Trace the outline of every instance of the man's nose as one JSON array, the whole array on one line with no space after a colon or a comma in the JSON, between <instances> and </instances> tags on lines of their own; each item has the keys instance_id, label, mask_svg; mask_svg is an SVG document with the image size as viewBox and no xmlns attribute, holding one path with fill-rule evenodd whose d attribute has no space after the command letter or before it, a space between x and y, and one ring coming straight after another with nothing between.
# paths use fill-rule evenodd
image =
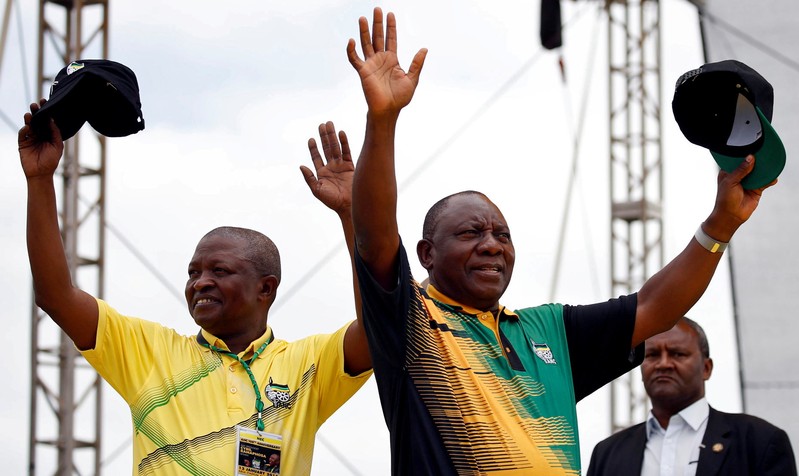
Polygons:
<instances>
[{"instance_id":1,"label":"man's nose","mask_svg":"<svg viewBox=\"0 0 799 476\"><path fill-rule=\"evenodd\" d=\"M481 252L493 254L498 254L504 251L502 244L496 236L492 233L484 233L479 244L479 251Z\"/></svg>"},{"instance_id":2,"label":"man's nose","mask_svg":"<svg viewBox=\"0 0 799 476\"><path fill-rule=\"evenodd\" d=\"M193 284L193 288L196 290L200 290L214 285L214 282L209 272L202 271Z\"/></svg>"},{"instance_id":3,"label":"man's nose","mask_svg":"<svg viewBox=\"0 0 799 476\"><path fill-rule=\"evenodd\" d=\"M673 362L671 358L668 353L664 352L658 356L656 363L657 368L667 368L672 366Z\"/></svg>"}]
</instances>

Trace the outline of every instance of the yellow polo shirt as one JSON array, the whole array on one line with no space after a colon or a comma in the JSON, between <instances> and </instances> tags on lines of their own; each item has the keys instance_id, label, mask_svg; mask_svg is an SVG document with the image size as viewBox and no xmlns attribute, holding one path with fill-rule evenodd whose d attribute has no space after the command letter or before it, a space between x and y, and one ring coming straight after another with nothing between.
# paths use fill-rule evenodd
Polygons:
<instances>
[{"instance_id":1,"label":"yellow polo shirt","mask_svg":"<svg viewBox=\"0 0 799 476\"><path fill-rule=\"evenodd\" d=\"M236 462L237 424L254 430L256 424L255 391L247 372L236 359L201 346L195 336L185 336L154 322L121 315L102 300L98 300L99 322L95 348L81 353L108 383L123 397L130 407L134 433L134 475L233 475ZM332 334L311 336L294 342L272 339L271 327L238 356L247 362L264 342L270 342L250 366L258 385L264 405L262 416L266 432L281 436L281 472L292 475L310 474L316 432L323 422L360 388L373 372L369 371L354 377L344 371L343 341L349 323ZM225 350L225 343L202 330L205 341Z\"/></svg>"}]
</instances>

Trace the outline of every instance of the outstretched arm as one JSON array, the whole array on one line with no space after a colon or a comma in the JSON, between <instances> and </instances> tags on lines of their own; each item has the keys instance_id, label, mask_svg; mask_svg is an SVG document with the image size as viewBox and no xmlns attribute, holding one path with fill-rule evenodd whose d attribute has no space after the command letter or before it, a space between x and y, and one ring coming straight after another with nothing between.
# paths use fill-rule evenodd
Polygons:
<instances>
[{"instance_id":1,"label":"outstretched arm","mask_svg":"<svg viewBox=\"0 0 799 476\"><path fill-rule=\"evenodd\" d=\"M312 137L307 143L316 173L306 166L300 166L304 178L314 196L326 206L337 213L341 222L352 268L353 285L355 305L357 319L349 327L346 333L344 343L345 370L351 375L356 375L371 368L371 360L361 317L361 298L354 267L354 233L352 221L352 186L354 167L347 137L344 131L340 131L338 137L333 122L319 125L319 133L325 160L321 157L316 142Z\"/></svg>"},{"instance_id":2,"label":"outstretched arm","mask_svg":"<svg viewBox=\"0 0 799 476\"><path fill-rule=\"evenodd\" d=\"M98 311L96 299L73 285L67 259L62 242L58 219L54 180L54 176L64 148L59 129L50 121L51 138L46 141L37 138L30 126L32 115L46 102L43 98L39 104L31 104L29 113L24 114L24 125L18 132L18 146L21 163L27 180L28 199L27 208L27 244L36 304L49 315L73 341L78 348L84 350L94 348L98 322Z\"/></svg>"},{"instance_id":3,"label":"outstretched arm","mask_svg":"<svg viewBox=\"0 0 799 476\"><path fill-rule=\"evenodd\" d=\"M356 169L353 184L353 221L358 251L374 277L386 289L391 289L396 281L395 264L399 247L399 236L396 218L397 189L394 165L394 145L396 124L401 109L409 103L416 89L427 51L421 48L414 57L407 73L399 66L397 54L397 38L396 21L393 13L387 13L384 33L383 14L381 8L375 8L371 35L366 17L359 18L360 41L363 59L357 55L354 39L350 39L347 46L348 59L359 75L368 107L365 136L363 146Z\"/></svg>"},{"instance_id":4,"label":"outstretched arm","mask_svg":"<svg viewBox=\"0 0 799 476\"><path fill-rule=\"evenodd\" d=\"M668 330L693 307L705 291L719 263L722 253L712 253L692 238L684 250L660 271L647 280L638 294L638 303L632 345L636 346L649 337ZM752 214L757 207L763 190L775 184L777 180L762 188L748 191L742 187L740 181L753 170L755 158L750 155L731 173L719 172L717 195L713 211L701 226L706 235L720 242L729 242L734 233Z\"/></svg>"}]
</instances>

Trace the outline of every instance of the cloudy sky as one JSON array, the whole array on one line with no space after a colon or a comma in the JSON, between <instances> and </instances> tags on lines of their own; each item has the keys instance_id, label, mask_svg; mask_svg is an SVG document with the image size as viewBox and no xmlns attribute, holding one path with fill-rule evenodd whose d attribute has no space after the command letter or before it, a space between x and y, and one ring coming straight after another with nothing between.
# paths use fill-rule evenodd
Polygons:
<instances>
[{"instance_id":1,"label":"cloudy sky","mask_svg":"<svg viewBox=\"0 0 799 476\"><path fill-rule=\"evenodd\" d=\"M269 320L278 337L292 340L311 333L332 331L354 316L347 258L336 217L313 199L301 177L298 165L310 163L306 143L321 122L332 120L349 134L354 151L360 150L366 108L357 76L346 59L345 44L357 34L357 17L370 16L374 3L353 0L290 2L239 1L226 3L144 0L110 3L110 57L137 72L146 126L138 135L108 140L107 203L108 231L105 298L121 312L155 320L189 335L197 332L181 298L186 266L201 235L219 225L235 225L260 229L272 238L281 250L284 273L278 299ZM400 231L407 245L419 239L424 211L438 198L461 189L484 190L503 210L513 230L518 255L514 279L503 300L510 307L524 307L549 301L579 114L585 100L587 117L579 144L579 173L570 211L555 301L579 305L610 298L606 19L597 2L564 2L564 48L559 53L541 50L538 38L539 1L407 1L381 4L398 16L400 64L407 67L415 51L424 46L430 50L415 98L401 115L397 145ZM0 164L0 242L7 271L0 275L7 297L5 316L7 358L2 366L8 391L0 395L0 455L8 474L23 474L27 465L30 385L30 276L24 243L25 185L16 152L16 131L28 103L34 100L36 0L18 0L0 74L0 111L15 123L0 125L0 146L7 152ZM714 204L716 166L707 152L688 143L678 131L668 106L675 78L702 63L695 13L685 0L667 0L662 3L665 249L667 259L680 252ZM388 474L390 449L373 380L321 428L313 474ZM707 395L719 410L740 411L726 261L705 296L691 314L709 330L717 365ZM122 400L108 387L105 392L103 455L105 474L130 472L130 419ZM585 466L594 443L608 434L608 396L604 389L578 405ZM564 55L567 82L562 82L557 54ZM44 454L39 468L51 465Z\"/></svg>"}]
</instances>

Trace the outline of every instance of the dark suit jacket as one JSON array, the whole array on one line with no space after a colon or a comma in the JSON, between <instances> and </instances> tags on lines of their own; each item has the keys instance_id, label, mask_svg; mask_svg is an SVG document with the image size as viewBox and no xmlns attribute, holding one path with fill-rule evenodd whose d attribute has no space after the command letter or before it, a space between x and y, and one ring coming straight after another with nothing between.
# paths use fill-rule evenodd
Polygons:
<instances>
[{"instance_id":1,"label":"dark suit jacket","mask_svg":"<svg viewBox=\"0 0 799 476\"><path fill-rule=\"evenodd\" d=\"M797 470L793 450L787 434L782 430L760 418L743 414L733 414L716 411L711 406L707 427L702 441L704 448L700 450L698 466L696 472L697 476L727 476L732 475L751 476L797 476ZM640 475L646 442L646 425L642 423L621 431L598 443L594 449L586 476L629 476Z\"/></svg>"}]
</instances>

